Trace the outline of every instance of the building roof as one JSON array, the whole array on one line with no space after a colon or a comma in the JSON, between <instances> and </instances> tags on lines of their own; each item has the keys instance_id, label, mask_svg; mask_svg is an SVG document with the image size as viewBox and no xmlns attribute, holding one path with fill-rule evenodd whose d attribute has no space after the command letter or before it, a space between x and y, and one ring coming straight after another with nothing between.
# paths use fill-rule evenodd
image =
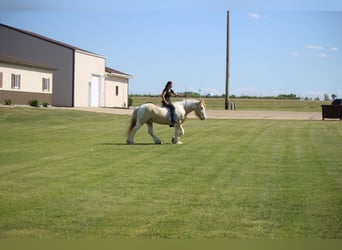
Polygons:
<instances>
[{"instance_id":1,"label":"building roof","mask_svg":"<svg viewBox=\"0 0 342 250\"><path fill-rule=\"evenodd\" d=\"M30 61L25 60L15 57L0 54L0 62L5 63L17 65L19 65L31 67L41 69L51 70L52 71L57 70L57 68L47 65L37 63Z\"/></svg>"},{"instance_id":2,"label":"building roof","mask_svg":"<svg viewBox=\"0 0 342 250\"><path fill-rule=\"evenodd\" d=\"M109 73L115 75L120 75L126 78L131 78L132 76L128 74L124 73L109 67L106 67L105 70L106 73Z\"/></svg>"},{"instance_id":3,"label":"building roof","mask_svg":"<svg viewBox=\"0 0 342 250\"><path fill-rule=\"evenodd\" d=\"M78 50L82 51L99 56L101 56L101 55L79 48L69 44L52 39L38 34L33 32L28 31L14 27L10 26L0 23L0 25L13 30L29 35L37 38L43 40L47 41L60 46L74 50Z\"/></svg>"},{"instance_id":4,"label":"building roof","mask_svg":"<svg viewBox=\"0 0 342 250\"><path fill-rule=\"evenodd\" d=\"M32 36L52 43L57 45L65 47L71 49L75 51L77 50L81 51L98 56L103 57L103 56L74 46L46 37L33 32L28 31L10 26L0 23L0 25L13 30ZM124 73L109 67L106 67L105 71L106 73L115 74L128 78L131 78L132 76L128 74ZM30 62L25 62L28 63Z\"/></svg>"}]
</instances>

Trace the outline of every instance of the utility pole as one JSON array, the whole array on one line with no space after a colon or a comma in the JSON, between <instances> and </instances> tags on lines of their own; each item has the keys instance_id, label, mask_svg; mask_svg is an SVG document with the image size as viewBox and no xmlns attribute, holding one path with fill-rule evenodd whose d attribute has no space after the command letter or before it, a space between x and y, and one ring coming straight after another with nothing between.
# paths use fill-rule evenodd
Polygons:
<instances>
[{"instance_id":1,"label":"utility pole","mask_svg":"<svg viewBox=\"0 0 342 250\"><path fill-rule=\"evenodd\" d=\"M226 83L225 100L225 109L228 110L229 108L229 72L229 59L230 55L229 52L230 36L230 20L229 11L227 11L227 33L226 50Z\"/></svg>"}]
</instances>

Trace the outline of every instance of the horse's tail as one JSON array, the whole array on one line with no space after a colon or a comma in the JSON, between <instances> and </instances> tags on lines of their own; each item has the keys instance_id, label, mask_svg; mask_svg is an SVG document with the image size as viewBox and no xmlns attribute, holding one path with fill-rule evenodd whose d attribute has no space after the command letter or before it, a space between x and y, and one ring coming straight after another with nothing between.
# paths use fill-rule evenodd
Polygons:
<instances>
[{"instance_id":1,"label":"horse's tail","mask_svg":"<svg viewBox=\"0 0 342 250\"><path fill-rule=\"evenodd\" d=\"M130 135L130 134L132 130L135 126L137 121L137 116L138 108L136 108L133 112L129 127L127 131L127 136Z\"/></svg>"}]
</instances>

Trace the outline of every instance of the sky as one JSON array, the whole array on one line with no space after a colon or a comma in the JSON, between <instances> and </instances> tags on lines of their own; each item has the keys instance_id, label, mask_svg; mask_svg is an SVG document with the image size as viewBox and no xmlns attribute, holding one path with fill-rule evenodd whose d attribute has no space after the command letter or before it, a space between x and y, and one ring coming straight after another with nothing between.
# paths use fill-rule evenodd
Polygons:
<instances>
[{"instance_id":1,"label":"sky","mask_svg":"<svg viewBox=\"0 0 342 250\"><path fill-rule=\"evenodd\" d=\"M342 0L326 0L322 1L310 0L295 1L257 0L176 0L170 1L144 0L75 0L71 2L64 0L57 1L41 0L2 0L0 4L0 23L24 29L105 56L107 66L132 75L129 85L129 94L160 94L167 81L173 81L175 92L193 91L204 95L208 94L221 95L225 93L226 61L227 10L230 14L230 64L229 91L230 95L274 96L291 93L301 97L318 98L323 99L324 94L342 96Z\"/></svg>"}]
</instances>

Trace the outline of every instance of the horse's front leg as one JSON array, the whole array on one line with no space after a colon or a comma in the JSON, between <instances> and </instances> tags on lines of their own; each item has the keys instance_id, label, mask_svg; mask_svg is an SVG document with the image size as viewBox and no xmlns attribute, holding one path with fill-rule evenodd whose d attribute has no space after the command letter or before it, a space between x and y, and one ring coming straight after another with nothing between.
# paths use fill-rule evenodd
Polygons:
<instances>
[{"instance_id":1,"label":"horse's front leg","mask_svg":"<svg viewBox=\"0 0 342 250\"><path fill-rule=\"evenodd\" d=\"M157 144L162 144L161 140L154 134L153 128L153 124L152 122L148 122L147 124L148 128L148 131L150 135L151 135L156 145Z\"/></svg>"},{"instance_id":2,"label":"horse's front leg","mask_svg":"<svg viewBox=\"0 0 342 250\"><path fill-rule=\"evenodd\" d=\"M183 136L184 134L184 130L182 126L182 124L180 124L179 135L179 136Z\"/></svg>"},{"instance_id":3,"label":"horse's front leg","mask_svg":"<svg viewBox=\"0 0 342 250\"><path fill-rule=\"evenodd\" d=\"M175 133L173 137L172 138L172 143L175 144L183 144L179 139L180 136L184 134L184 130L181 125L182 124L177 124L175 127Z\"/></svg>"}]
</instances>

